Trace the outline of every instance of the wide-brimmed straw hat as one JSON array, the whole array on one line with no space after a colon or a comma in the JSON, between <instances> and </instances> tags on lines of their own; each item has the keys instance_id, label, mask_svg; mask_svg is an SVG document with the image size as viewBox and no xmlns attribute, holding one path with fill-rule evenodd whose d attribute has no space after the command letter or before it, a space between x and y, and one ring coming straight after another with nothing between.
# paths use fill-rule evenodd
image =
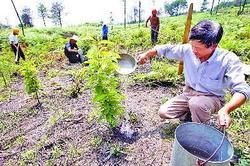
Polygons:
<instances>
[{"instance_id":1,"label":"wide-brimmed straw hat","mask_svg":"<svg viewBox=\"0 0 250 166\"><path fill-rule=\"evenodd\" d=\"M12 29L13 33L19 33L21 31L17 28L14 28Z\"/></svg>"},{"instance_id":2,"label":"wide-brimmed straw hat","mask_svg":"<svg viewBox=\"0 0 250 166\"><path fill-rule=\"evenodd\" d=\"M73 35L70 39L77 41L79 40L79 37L77 35Z\"/></svg>"}]
</instances>

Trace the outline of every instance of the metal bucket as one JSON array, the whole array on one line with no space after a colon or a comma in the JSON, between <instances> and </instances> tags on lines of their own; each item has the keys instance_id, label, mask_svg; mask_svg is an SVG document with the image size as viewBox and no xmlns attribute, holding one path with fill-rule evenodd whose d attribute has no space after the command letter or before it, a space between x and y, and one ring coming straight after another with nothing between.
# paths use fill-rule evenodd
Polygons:
<instances>
[{"instance_id":1,"label":"metal bucket","mask_svg":"<svg viewBox=\"0 0 250 166\"><path fill-rule=\"evenodd\" d=\"M135 58L130 55L126 54L120 54L120 59L118 61L118 67L119 67L117 71L118 73L123 74L129 74L135 71L135 70L137 66L137 62Z\"/></svg>"},{"instance_id":2,"label":"metal bucket","mask_svg":"<svg viewBox=\"0 0 250 166\"><path fill-rule=\"evenodd\" d=\"M216 129L210 126L202 124L189 122L191 123L184 123L180 125L176 128L175 135L175 140L170 163L171 166L196 166L198 161L206 161L210 157L220 144L223 138L223 134ZM230 160L232 157L234 152L233 147L226 137L225 137L223 142L219 150L215 154L204 166L230 166Z\"/></svg>"}]
</instances>

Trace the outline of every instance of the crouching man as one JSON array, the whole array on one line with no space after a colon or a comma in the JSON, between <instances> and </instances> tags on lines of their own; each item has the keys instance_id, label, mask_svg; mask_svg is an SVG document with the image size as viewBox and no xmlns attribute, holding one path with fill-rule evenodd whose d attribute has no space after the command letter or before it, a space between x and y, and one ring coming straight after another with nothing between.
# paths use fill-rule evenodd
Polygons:
<instances>
[{"instance_id":1,"label":"crouching man","mask_svg":"<svg viewBox=\"0 0 250 166\"><path fill-rule=\"evenodd\" d=\"M78 48L77 42L79 39L79 37L75 35L73 35L70 39L68 43L65 44L64 51L65 56L68 58L70 63L78 63L78 62L82 63L87 60L87 57L84 56L82 50Z\"/></svg>"},{"instance_id":2,"label":"crouching man","mask_svg":"<svg viewBox=\"0 0 250 166\"><path fill-rule=\"evenodd\" d=\"M229 113L241 106L244 102L250 98L250 88L245 80L242 63L241 63L239 58L234 53L218 47L218 46L223 34L223 28L219 23L208 20L203 20L194 26L191 31L188 44L177 44L179 45L168 44L160 46L155 46L154 49L148 51L140 56L139 63L142 64L152 57L159 55L163 55L167 58L181 60L184 62L185 87L182 94L178 95L162 105L159 111L159 114L162 119L166 119L179 118L180 120L184 120L187 114L191 113L191 119L193 122L204 123L209 122L212 113L218 113L218 117L219 125L228 128L232 120ZM230 101L226 103L224 99L227 89L231 90L232 96Z\"/></svg>"}]
</instances>

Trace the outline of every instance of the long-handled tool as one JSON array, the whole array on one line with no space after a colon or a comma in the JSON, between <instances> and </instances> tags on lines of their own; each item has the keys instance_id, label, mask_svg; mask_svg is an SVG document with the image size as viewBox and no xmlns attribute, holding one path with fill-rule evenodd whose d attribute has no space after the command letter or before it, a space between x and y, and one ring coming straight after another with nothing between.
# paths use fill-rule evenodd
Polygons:
<instances>
[{"instance_id":1,"label":"long-handled tool","mask_svg":"<svg viewBox=\"0 0 250 166\"><path fill-rule=\"evenodd\" d=\"M191 3L189 7L187 18L186 24L185 25L185 29L183 38L183 42L182 43L184 44L188 42L189 34L191 26L192 17L193 7L193 3ZM178 75L181 75L183 72L183 61L180 61L178 71Z\"/></svg>"}]
</instances>

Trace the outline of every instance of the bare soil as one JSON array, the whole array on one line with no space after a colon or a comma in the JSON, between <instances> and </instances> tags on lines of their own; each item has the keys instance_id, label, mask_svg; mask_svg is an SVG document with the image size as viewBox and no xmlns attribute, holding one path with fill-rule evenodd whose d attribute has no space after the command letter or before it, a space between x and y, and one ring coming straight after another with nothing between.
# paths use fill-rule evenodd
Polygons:
<instances>
[{"instance_id":1,"label":"bare soil","mask_svg":"<svg viewBox=\"0 0 250 166\"><path fill-rule=\"evenodd\" d=\"M163 87L161 86L147 86L136 83L127 87L126 111L129 112L131 125L136 134L133 140L128 140L115 132L110 130L105 124L94 121L90 121L89 115L92 110L91 98L91 94L89 90L82 90L75 99L70 94L72 85L74 85L74 80L70 74L61 75L50 78L47 76L49 71L41 71L39 74L43 87L39 94L42 105L38 105L36 100L24 92L23 80L20 76L11 86L12 91L10 98L0 103L0 117L1 121L0 126L0 165L58 165L144 165L169 165L174 137L174 131L179 122L164 123L159 121L158 110L161 104L181 91L181 85ZM66 72L73 69L77 70L81 68L81 64L69 65L65 61L64 64L57 68L62 72ZM144 68L138 70L145 70Z\"/></svg>"}]
</instances>

